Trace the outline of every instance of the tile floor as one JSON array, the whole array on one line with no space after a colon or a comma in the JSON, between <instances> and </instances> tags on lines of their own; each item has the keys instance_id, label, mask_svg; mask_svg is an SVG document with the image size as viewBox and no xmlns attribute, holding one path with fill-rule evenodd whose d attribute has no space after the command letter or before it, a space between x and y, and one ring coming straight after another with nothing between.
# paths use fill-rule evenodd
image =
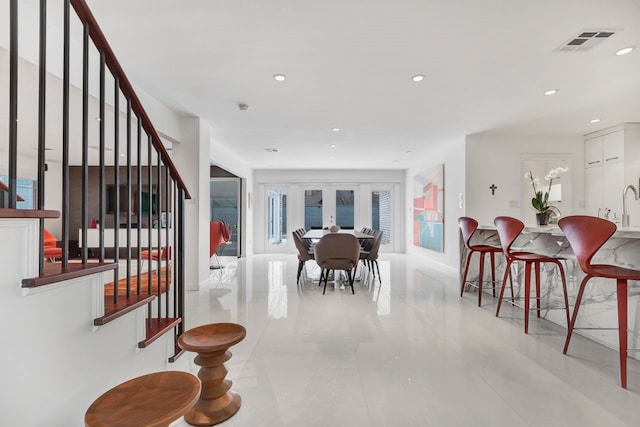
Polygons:
<instances>
[{"instance_id":1,"label":"tile floor","mask_svg":"<svg viewBox=\"0 0 640 427\"><path fill-rule=\"evenodd\" d=\"M236 415L225 422L225 426L567 426L640 426L640 362L629 359L628 391L619 387L618 352L577 335L573 337L568 357L561 353L566 330L548 321L532 317L529 335L524 335L522 310L504 305L499 319L495 317L495 300L487 294L480 309L473 291L460 298L457 278L431 267L420 259L405 255L381 255L382 284L367 279L356 285L356 294L328 286L326 296L310 277L320 275L317 266L307 263L308 278L298 287L295 282L297 263L295 255L259 255L240 260L230 259L225 269L212 271L213 286L198 292L188 292L186 328L210 322L237 322L247 327L246 339L232 348L233 358L226 363L234 390L242 396L242 407ZM188 426L183 420L172 425ZM198 367L191 364L194 374Z\"/></svg>"}]
</instances>

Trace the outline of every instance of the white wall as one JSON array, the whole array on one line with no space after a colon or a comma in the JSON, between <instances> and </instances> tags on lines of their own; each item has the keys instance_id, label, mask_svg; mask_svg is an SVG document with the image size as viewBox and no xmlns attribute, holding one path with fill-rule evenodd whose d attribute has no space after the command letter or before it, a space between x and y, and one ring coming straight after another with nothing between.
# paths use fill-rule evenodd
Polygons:
<instances>
[{"instance_id":1,"label":"white wall","mask_svg":"<svg viewBox=\"0 0 640 427\"><path fill-rule=\"evenodd\" d=\"M93 327L93 319L103 314L100 310L103 300L103 273L42 287L26 294L21 287L21 279L37 275L38 251L38 219L20 220L2 219L0 223L0 241L12 243L0 245L0 310L3 320L0 324L0 340L2 344L0 357L0 426L84 426L84 414L91 403L109 388L127 380L147 373L169 369L190 370L190 357L186 355L170 366L167 360L173 354L173 337L171 333L165 334L145 349L138 349L137 344L144 336L145 306L101 327ZM112 273L108 272L104 274L105 281L111 281Z\"/></svg>"},{"instance_id":2,"label":"white wall","mask_svg":"<svg viewBox=\"0 0 640 427\"><path fill-rule=\"evenodd\" d=\"M419 256L438 264L450 273L457 274L459 263L459 237L457 219L464 214L464 207L459 207L458 197L460 193L465 194L465 145L463 140L458 140L445 143L428 151L424 156L416 155L417 161L406 171L405 210L407 253ZM412 239L413 227L412 211L413 189L413 177L417 174L443 163L444 163L444 187L445 191L444 200L444 252L439 252L415 246Z\"/></svg>"},{"instance_id":3,"label":"white wall","mask_svg":"<svg viewBox=\"0 0 640 427\"><path fill-rule=\"evenodd\" d=\"M538 154L548 156L555 154L565 155L570 159L571 185L571 203L563 208L562 215L582 213L584 200L583 143L582 136L543 135L533 136L494 134L467 135L465 146L466 150L466 161L464 166L466 171L466 214L478 220L480 224L492 224L495 217L501 215L523 218L523 210L528 208L529 203L521 204L524 173L521 168L522 156ZM498 187L493 196L489 188L493 183ZM526 194L529 201L533 194Z\"/></svg>"},{"instance_id":4,"label":"white wall","mask_svg":"<svg viewBox=\"0 0 640 427\"><path fill-rule=\"evenodd\" d=\"M184 255L185 279L185 288L189 290L197 290L208 284L209 274L209 264L208 260L209 248L208 208L209 202L209 151L210 129L209 124L198 118L184 118L181 123L182 127L180 131L184 139L181 143L174 145L172 158L191 197L185 201L184 221L185 241Z\"/></svg>"}]
</instances>

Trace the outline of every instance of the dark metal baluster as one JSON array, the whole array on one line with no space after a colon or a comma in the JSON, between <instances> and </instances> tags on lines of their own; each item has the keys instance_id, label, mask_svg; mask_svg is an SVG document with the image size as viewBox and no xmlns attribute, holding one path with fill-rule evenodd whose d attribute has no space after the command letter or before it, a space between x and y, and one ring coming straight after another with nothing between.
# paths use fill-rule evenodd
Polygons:
<instances>
[{"instance_id":1,"label":"dark metal baluster","mask_svg":"<svg viewBox=\"0 0 640 427\"><path fill-rule=\"evenodd\" d=\"M62 267L67 269L68 265L69 233L69 126L70 104L70 72L69 68L70 60L70 4L69 0L64 0L63 46L63 103L62 154L62 244L63 248L62 259Z\"/></svg>"},{"instance_id":2,"label":"dark metal baluster","mask_svg":"<svg viewBox=\"0 0 640 427\"><path fill-rule=\"evenodd\" d=\"M173 313L174 317L177 317L178 310L177 306L178 302L178 289L177 285L178 281L178 272L179 270L176 264L176 258L178 247L178 222L181 218L178 217L178 196L179 192L177 182L173 181L174 196L172 206L172 219L173 241L173 246L172 258L173 262L172 267L174 290L174 294Z\"/></svg>"},{"instance_id":3,"label":"dark metal baluster","mask_svg":"<svg viewBox=\"0 0 640 427\"><path fill-rule=\"evenodd\" d=\"M147 279L148 277L147 291L148 295L152 295L152 219L153 211L152 198L153 178L152 169L153 165L152 158L152 140L150 134L149 136L147 146L147 170L148 190L147 195L148 205L147 220L148 218L147 229L148 233L147 234L148 240L147 244L148 256L148 265ZM148 310L147 319L148 327L151 328L152 324L152 308L151 301L148 305Z\"/></svg>"},{"instance_id":4,"label":"dark metal baluster","mask_svg":"<svg viewBox=\"0 0 640 427\"><path fill-rule=\"evenodd\" d=\"M105 129L105 53L103 49L100 49L100 86L99 127L99 222L100 222L98 234L99 234L99 261L104 262L105 258L104 239L105 217Z\"/></svg>"},{"instance_id":5,"label":"dark metal baluster","mask_svg":"<svg viewBox=\"0 0 640 427\"><path fill-rule=\"evenodd\" d=\"M137 168L136 172L137 176L137 195L136 199L137 219L137 254L138 258L137 267L137 294L140 295L141 291L141 271L142 229L142 150L142 131L141 120L139 116L137 116Z\"/></svg>"},{"instance_id":6,"label":"dark metal baluster","mask_svg":"<svg viewBox=\"0 0 640 427\"><path fill-rule=\"evenodd\" d=\"M120 155L119 150L119 126L120 122L119 118L120 82L118 75L114 75L114 166L113 166L115 194L114 213L114 263L119 264L119 235L120 213L120 180L119 159ZM114 303L117 304L119 297L119 266L114 271Z\"/></svg>"},{"instance_id":7,"label":"dark metal baluster","mask_svg":"<svg viewBox=\"0 0 640 427\"><path fill-rule=\"evenodd\" d=\"M127 239L126 274L126 297L130 299L131 293L131 198L132 196L131 169L131 105L130 98L126 97L127 104L126 106L127 110L126 145L127 143L126 154L127 158L126 171L127 193L126 202L126 231Z\"/></svg>"},{"instance_id":8,"label":"dark metal baluster","mask_svg":"<svg viewBox=\"0 0 640 427\"><path fill-rule=\"evenodd\" d=\"M9 59L10 63L9 68L9 181L8 185L9 189L9 208L16 209L17 193L17 140L18 134L17 130L18 112L18 0L10 0L10 46Z\"/></svg>"},{"instance_id":9,"label":"dark metal baluster","mask_svg":"<svg viewBox=\"0 0 640 427\"><path fill-rule=\"evenodd\" d=\"M174 261L177 265L178 273L178 279L176 284L177 292L179 297L178 310L178 317L181 317L182 321L178 324L177 331L178 336L184 332L185 314L184 287L184 205L185 195L184 191L181 187L178 192L178 214L179 222L175 222L178 229L178 250Z\"/></svg>"},{"instance_id":10,"label":"dark metal baluster","mask_svg":"<svg viewBox=\"0 0 640 427\"><path fill-rule=\"evenodd\" d=\"M38 112L38 179L37 202L37 209L42 210L45 206L45 155L46 133L46 79L47 75L46 64L46 31L47 23L46 0L40 0L39 33L39 89ZM39 260L39 272L42 273L44 269L44 244L43 240L44 232L44 219L40 219L39 223L40 229Z\"/></svg>"},{"instance_id":11,"label":"dark metal baluster","mask_svg":"<svg viewBox=\"0 0 640 427\"><path fill-rule=\"evenodd\" d=\"M157 266L158 270L157 274L158 304L158 311L157 316L159 321L162 316L162 279L161 268L162 262L161 257L163 245L162 242L162 236L160 224L160 218L163 206L162 201L162 181L161 179L162 163L160 152L157 152L157 179L156 196L158 205L157 210L157 226L158 255ZM168 292L168 286L166 290Z\"/></svg>"},{"instance_id":12,"label":"dark metal baluster","mask_svg":"<svg viewBox=\"0 0 640 427\"><path fill-rule=\"evenodd\" d=\"M87 237L88 221L88 191L89 177L88 154L89 102L89 25L87 21L84 21L83 26L83 99L82 130L82 240L81 244L82 250L82 263L87 265L88 259Z\"/></svg>"},{"instance_id":13,"label":"dark metal baluster","mask_svg":"<svg viewBox=\"0 0 640 427\"><path fill-rule=\"evenodd\" d=\"M165 315L168 319L170 311L170 300L169 296L170 280L170 260L172 257L173 247L170 243L170 234L169 221L171 209L171 192L172 186L169 185L170 181L169 168L165 166L165 198L166 202L165 215L165 242L167 249L165 263L165 273L166 299L165 297L166 305Z\"/></svg>"}]
</instances>

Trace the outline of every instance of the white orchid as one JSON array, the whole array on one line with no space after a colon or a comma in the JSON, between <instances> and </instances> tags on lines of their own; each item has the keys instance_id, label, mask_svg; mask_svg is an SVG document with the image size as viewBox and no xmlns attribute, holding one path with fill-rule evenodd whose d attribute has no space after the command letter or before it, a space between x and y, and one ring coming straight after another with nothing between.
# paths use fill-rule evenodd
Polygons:
<instances>
[{"instance_id":1,"label":"white orchid","mask_svg":"<svg viewBox=\"0 0 640 427\"><path fill-rule=\"evenodd\" d=\"M549 208L548 200L553 180L559 178L561 173L567 172L570 168L566 167L557 167L549 171L545 177L545 180L549 182L548 187L546 192L539 190L540 185L540 181L538 177L534 178L530 170L525 175L525 179L530 180L530 183L534 192L534 196L532 199L532 205L534 209L540 213L546 212Z\"/></svg>"}]
</instances>

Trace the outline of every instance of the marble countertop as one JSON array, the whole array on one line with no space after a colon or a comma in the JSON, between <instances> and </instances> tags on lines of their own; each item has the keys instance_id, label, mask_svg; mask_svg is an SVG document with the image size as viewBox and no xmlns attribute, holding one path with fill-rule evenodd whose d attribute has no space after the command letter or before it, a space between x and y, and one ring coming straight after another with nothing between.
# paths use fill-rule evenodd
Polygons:
<instances>
[{"instance_id":1,"label":"marble countertop","mask_svg":"<svg viewBox=\"0 0 640 427\"><path fill-rule=\"evenodd\" d=\"M523 233L547 233L552 235L563 236L563 232L555 223L554 225L544 226L525 226ZM636 238L640 239L640 226L634 226L626 227L618 226L617 230L612 237L629 238ZM480 225L477 229L484 230L496 230L496 225Z\"/></svg>"}]
</instances>

